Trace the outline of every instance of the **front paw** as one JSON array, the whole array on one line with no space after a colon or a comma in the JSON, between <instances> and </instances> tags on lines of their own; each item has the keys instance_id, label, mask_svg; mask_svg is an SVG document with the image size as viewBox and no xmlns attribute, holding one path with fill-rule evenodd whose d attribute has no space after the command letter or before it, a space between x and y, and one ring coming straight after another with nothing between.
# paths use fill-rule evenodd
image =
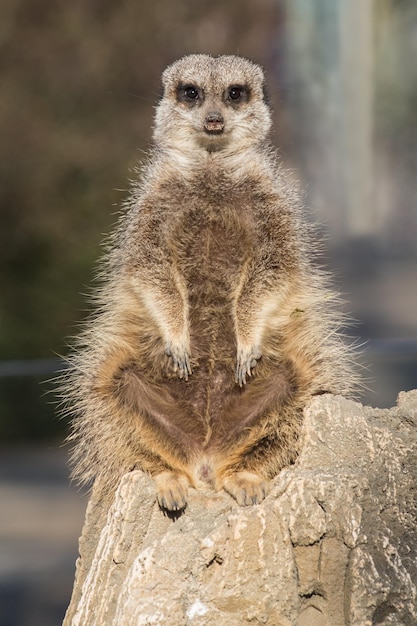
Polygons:
<instances>
[{"instance_id":1,"label":"front paw","mask_svg":"<svg viewBox=\"0 0 417 626\"><path fill-rule=\"evenodd\" d=\"M178 374L179 378L188 380L188 376L192 374L192 370L190 360L189 349L183 344L171 341L165 344L165 354L170 357L171 365L174 372Z\"/></svg>"},{"instance_id":2,"label":"front paw","mask_svg":"<svg viewBox=\"0 0 417 626\"><path fill-rule=\"evenodd\" d=\"M235 379L238 384L241 387L246 384L246 378L251 376L252 370L257 364L262 355L260 348L257 346L250 346L252 347L238 349L236 370Z\"/></svg>"}]
</instances>

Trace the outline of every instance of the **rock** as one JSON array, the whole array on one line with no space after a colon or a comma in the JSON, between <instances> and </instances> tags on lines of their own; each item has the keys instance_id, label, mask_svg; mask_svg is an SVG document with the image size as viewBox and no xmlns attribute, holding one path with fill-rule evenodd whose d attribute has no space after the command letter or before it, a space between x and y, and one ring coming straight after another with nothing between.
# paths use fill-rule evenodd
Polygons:
<instances>
[{"instance_id":1,"label":"rock","mask_svg":"<svg viewBox=\"0 0 417 626\"><path fill-rule=\"evenodd\" d=\"M398 406L390 410L375 409L331 395L316 397L305 410L302 451L296 463L279 474L268 497L261 505L241 509L226 493L192 491L184 514L174 521L164 516L157 506L152 480L137 470L124 477L108 512L93 491L82 536L73 596L63 626L141 626L159 624L166 626L239 626L243 624L281 626L411 626L417 624L417 390L399 394Z\"/></svg>"}]
</instances>

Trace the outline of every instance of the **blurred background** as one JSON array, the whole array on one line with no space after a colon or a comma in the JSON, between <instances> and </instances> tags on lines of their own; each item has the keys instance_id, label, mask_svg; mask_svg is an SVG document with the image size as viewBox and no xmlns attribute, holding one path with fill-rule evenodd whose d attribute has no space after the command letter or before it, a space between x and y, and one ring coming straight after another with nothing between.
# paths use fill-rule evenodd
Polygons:
<instances>
[{"instance_id":1,"label":"blurred background","mask_svg":"<svg viewBox=\"0 0 417 626\"><path fill-rule=\"evenodd\" d=\"M336 277L336 285L346 301L346 310L358 321L349 331L363 346L367 389L360 401L382 407L394 405L398 391L417 387L417 5L414 0L149 0L54 0L2 0L0 7L0 285L0 626L51 626L60 624L71 592L77 548L86 502L85 496L69 484L64 441L68 425L57 417L48 381L60 365L59 356L67 354L67 341L86 314L86 294L92 282L103 236L111 229L118 206L125 199L132 170L148 148L161 71L179 56L194 52L240 54L260 63L266 69L274 119L274 139L284 163L301 183L309 216L320 224L325 242L324 262Z\"/></svg>"}]
</instances>

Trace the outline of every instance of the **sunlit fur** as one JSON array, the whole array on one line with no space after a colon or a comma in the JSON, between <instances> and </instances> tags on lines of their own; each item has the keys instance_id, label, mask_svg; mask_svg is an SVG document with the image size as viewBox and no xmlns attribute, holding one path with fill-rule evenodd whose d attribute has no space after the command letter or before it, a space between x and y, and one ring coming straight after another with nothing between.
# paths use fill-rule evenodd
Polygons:
<instances>
[{"instance_id":1,"label":"sunlit fur","mask_svg":"<svg viewBox=\"0 0 417 626\"><path fill-rule=\"evenodd\" d=\"M163 73L163 95L155 113L154 150L132 193L103 263L102 285L97 294L98 308L89 321L73 357L63 392L73 418L74 476L82 482L97 480L104 493L111 494L123 473L137 467L154 475L160 504L169 511L185 507L188 487L208 483L217 489L225 488L242 504L258 503L266 494L269 480L297 457L303 408L313 395L325 392L349 394L355 378L350 367L350 352L338 332L343 319L335 307L337 299L314 259L317 248L295 191L269 144L270 113L264 97L264 77L261 68L240 57L192 55L176 62ZM205 96L196 103L178 101L178 85L195 84ZM204 127L206 116L213 110L224 119L223 133L207 133ZM230 103L224 96L230 85L244 85L250 95L240 103Z\"/></svg>"}]
</instances>

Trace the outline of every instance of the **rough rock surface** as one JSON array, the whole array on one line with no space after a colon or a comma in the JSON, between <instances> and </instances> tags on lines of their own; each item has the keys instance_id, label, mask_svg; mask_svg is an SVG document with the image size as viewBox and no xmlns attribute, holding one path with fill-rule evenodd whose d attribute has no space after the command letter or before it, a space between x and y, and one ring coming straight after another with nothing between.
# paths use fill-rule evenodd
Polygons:
<instances>
[{"instance_id":1,"label":"rough rock surface","mask_svg":"<svg viewBox=\"0 0 417 626\"><path fill-rule=\"evenodd\" d=\"M302 451L298 460L276 478L271 494L261 505L241 509L226 493L191 492L187 511L175 521L164 516L158 508L152 480L137 470L124 476L110 510L106 511L92 493L81 541L73 597L64 622L64 626L140 626L159 624L166 626L235 626L263 624L274 626L416 626L417 620L417 390L399 395L398 405L390 410L374 409L331 395L316 397L306 410Z\"/></svg>"}]
</instances>

